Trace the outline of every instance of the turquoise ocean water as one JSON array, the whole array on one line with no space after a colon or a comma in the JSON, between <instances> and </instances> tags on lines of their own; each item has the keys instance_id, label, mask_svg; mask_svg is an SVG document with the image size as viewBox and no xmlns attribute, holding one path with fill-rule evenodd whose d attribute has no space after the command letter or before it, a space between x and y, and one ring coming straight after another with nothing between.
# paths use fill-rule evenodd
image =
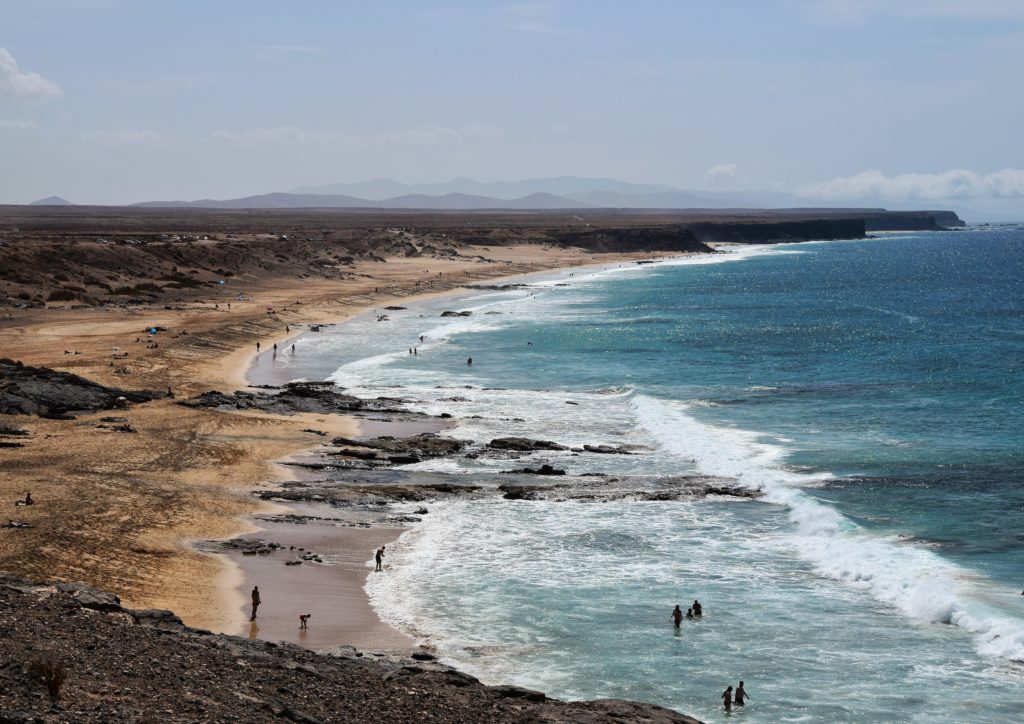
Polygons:
<instances>
[{"instance_id":1,"label":"turquoise ocean water","mask_svg":"<svg viewBox=\"0 0 1024 724\"><path fill-rule=\"evenodd\" d=\"M760 499L713 498L657 502L459 501L439 504L393 548L388 575L372 577L368 591L382 617L438 649L445 660L489 682L512 682L569 698L618 697L651 701L712 721L721 718L719 693L743 678L752 704L731 716L751 721L847 721L998 722L1024 719L1024 330L1024 229L978 229L959 232L888 234L870 240L740 248L729 254L553 275L524 289L431 301L377 323L371 314L300 341L300 353L281 362L294 378L331 378L360 395L401 394L418 410L453 413L458 426L447 434L483 442L502 435L521 435L569 444L636 444L645 452L631 457L548 452L535 458L575 473L603 472L640 489L687 474L726 476L763 493ZM509 461L459 458L408 466L456 476L506 469ZM697 598L704 604L705 618L673 631L670 610ZM447 308L473 310L469 318L439 319Z\"/></svg>"}]
</instances>

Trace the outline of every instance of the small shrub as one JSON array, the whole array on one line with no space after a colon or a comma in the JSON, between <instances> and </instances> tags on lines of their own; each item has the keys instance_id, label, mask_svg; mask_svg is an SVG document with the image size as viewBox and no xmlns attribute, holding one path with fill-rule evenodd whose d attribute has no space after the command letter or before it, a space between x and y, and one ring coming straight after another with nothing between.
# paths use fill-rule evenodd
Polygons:
<instances>
[{"instance_id":1,"label":"small shrub","mask_svg":"<svg viewBox=\"0 0 1024 724\"><path fill-rule=\"evenodd\" d=\"M67 672L62 664L52 658L40 658L31 663L29 669L30 673L38 677L44 682L51 697L55 699L59 698L60 690L67 677Z\"/></svg>"},{"instance_id":2,"label":"small shrub","mask_svg":"<svg viewBox=\"0 0 1024 724\"><path fill-rule=\"evenodd\" d=\"M46 301L51 302L59 302L72 301L78 299L80 295L76 292L68 289L58 289L49 294Z\"/></svg>"}]
</instances>

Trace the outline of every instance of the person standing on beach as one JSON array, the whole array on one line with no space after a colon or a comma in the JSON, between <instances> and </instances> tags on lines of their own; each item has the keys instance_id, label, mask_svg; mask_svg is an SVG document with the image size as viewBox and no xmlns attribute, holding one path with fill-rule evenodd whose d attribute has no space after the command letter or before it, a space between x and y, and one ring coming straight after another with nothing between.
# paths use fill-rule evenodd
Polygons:
<instances>
[{"instance_id":1,"label":"person standing on beach","mask_svg":"<svg viewBox=\"0 0 1024 724\"><path fill-rule=\"evenodd\" d=\"M259 352L260 350L260 343L258 340L256 343L256 351Z\"/></svg>"},{"instance_id":2,"label":"person standing on beach","mask_svg":"<svg viewBox=\"0 0 1024 724\"><path fill-rule=\"evenodd\" d=\"M732 696L733 688L730 684L721 696L722 700L725 711L731 711L732 707Z\"/></svg>"},{"instance_id":3,"label":"person standing on beach","mask_svg":"<svg viewBox=\"0 0 1024 724\"><path fill-rule=\"evenodd\" d=\"M741 706L745 706L745 700L748 696L744 688L744 682L740 680L734 694L734 704Z\"/></svg>"},{"instance_id":4,"label":"person standing on beach","mask_svg":"<svg viewBox=\"0 0 1024 724\"><path fill-rule=\"evenodd\" d=\"M672 617L674 624L675 628L680 628L683 615L680 606L676 605L672 613Z\"/></svg>"},{"instance_id":5,"label":"person standing on beach","mask_svg":"<svg viewBox=\"0 0 1024 724\"><path fill-rule=\"evenodd\" d=\"M255 621L257 614L257 609L261 604L261 600L258 586L255 585L251 593L252 607L250 621Z\"/></svg>"},{"instance_id":6,"label":"person standing on beach","mask_svg":"<svg viewBox=\"0 0 1024 724\"><path fill-rule=\"evenodd\" d=\"M385 554L385 546L381 546L376 552L375 557L376 565L375 572L382 572L382 564L383 558Z\"/></svg>"}]
</instances>

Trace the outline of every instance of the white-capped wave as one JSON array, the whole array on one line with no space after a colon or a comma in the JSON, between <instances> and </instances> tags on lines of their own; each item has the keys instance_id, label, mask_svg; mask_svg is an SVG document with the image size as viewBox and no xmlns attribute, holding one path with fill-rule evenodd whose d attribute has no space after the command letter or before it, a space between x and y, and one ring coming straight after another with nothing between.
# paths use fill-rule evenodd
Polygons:
<instances>
[{"instance_id":1,"label":"white-capped wave","mask_svg":"<svg viewBox=\"0 0 1024 724\"><path fill-rule=\"evenodd\" d=\"M749 431L706 424L687 414L687 405L639 395L632 401L640 424L653 435L662 447L693 463L700 473L733 477L742 486L762 492L764 501L784 506L796 530L784 542L811 564L817 573L865 591L908 616L930 622L957 625L976 635L976 646L981 653L1024 662L1024 623L985 601L1006 597L1010 592L943 559L931 550L911 545L898 545L870 534L835 509L801 490L831 477L827 474L804 474L783 469L781 462L787 450L761 441L761 436Z\"/></svg>"}]
</instances>

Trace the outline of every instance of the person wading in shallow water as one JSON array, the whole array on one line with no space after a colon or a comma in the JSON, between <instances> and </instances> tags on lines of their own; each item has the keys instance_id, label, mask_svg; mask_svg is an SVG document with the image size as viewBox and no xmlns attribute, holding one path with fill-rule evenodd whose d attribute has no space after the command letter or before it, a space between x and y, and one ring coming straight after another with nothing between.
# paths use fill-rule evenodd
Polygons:
<instances>
[{"instance_id":1,"label":"person wading in shallow water","mask_svg":"<svg viewBox=\"0 0 1024 724\"><path fill-rule=\"evenodd\" d=\"M739 706L745 706L745 699L749 697L744 688L744 682L741 680L735 690L733 703Z\"/></svg>"},{"instance_id":2,"label":"person wading in shallow water","mask_svg":"<svg viewBox=\"0 0 1024 724\"><path fill-rule=\"evenodd\" d=\"M382 570L382 564L383 558L385 554L385 546L381 546L376 552L375 557L376 564L375 571L380 573Z\"/></svg>"},{"instance_id":3,"label":"person wading in shallow water","mask_svg":"<svg viewBox=\"0 0 1024 724\"><path fill-rule=\"evenodd\" d=\"M674 624L675 628L680 628L681 623L683 616L680 606L676 605L672 613L672 617Z\"/></svg>"},{"instance_id":4,"label":"person wading in shallow water","mask_svg":"<svg viewBox=\"0 0 1024 724\"><path fill-rule=\"evenodd\" d=\"M261 600L258 586L254 586L251 594L252 606L250 621L254 621L257 616L257 609L261 604Z\"/></svg>"},{"instance_id":5,"label":"person wading in shallow water","mask_svg":"<svg viewBox=\"0 0 1024 724\"><path fill-rule=\"evenodd\" d=\"M730 684L721 696L722 700L725 711L731 711L732 707L732 696L733 688Z\"/></svg>"}]
</instances>

